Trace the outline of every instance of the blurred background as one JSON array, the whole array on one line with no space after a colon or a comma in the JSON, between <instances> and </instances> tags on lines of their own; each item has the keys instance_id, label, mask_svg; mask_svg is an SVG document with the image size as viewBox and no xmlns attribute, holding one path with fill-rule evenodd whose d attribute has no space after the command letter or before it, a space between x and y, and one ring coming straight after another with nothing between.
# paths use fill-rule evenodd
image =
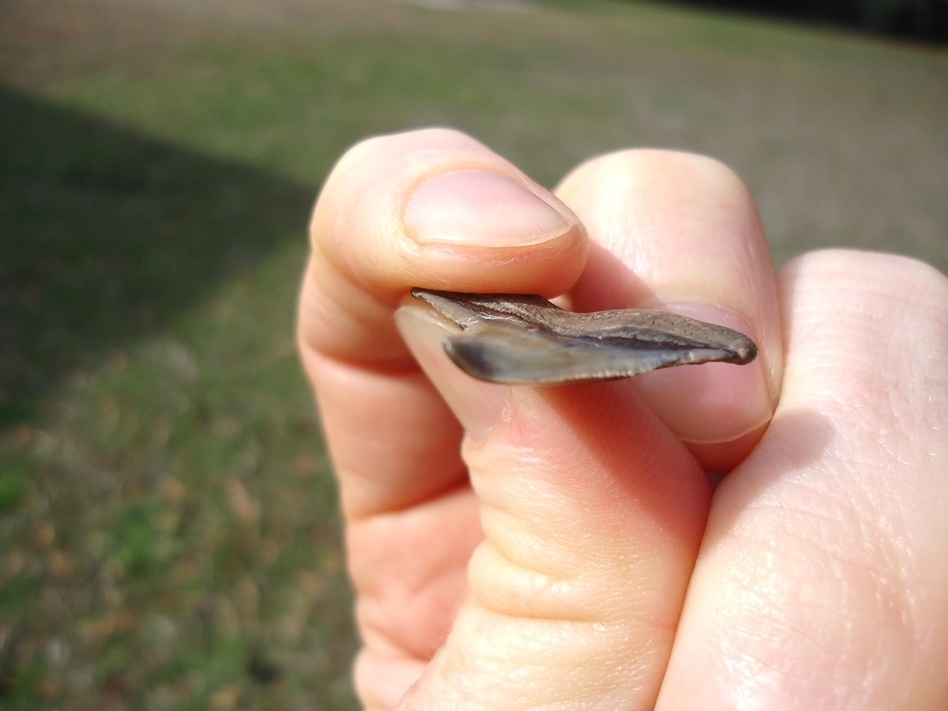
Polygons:
<instances>
[{"instance_id":1,"label":"blurred background","mask_svg":"<svg viewBox=\"0 0 948 711\"><path fill-rule=\"evenodd\" d=\"M348 146L366 135L440 123L469 131L549 186L578 161L597 153L637 144L709 153L736 168L756 195L778 265L805 250L836 245L901 252L948 270L948 53L931 27L919 29L901 11L874 27L903 33L895 39L849 27L850 17L775 11L764 15L669 3L496 0L200 0L3 0L0 4L0 709L355 709L348 672L355 643L332 481L316 416L293 349L294 300L306 253L305 229L311 204L332 164Z\"/></svg>"}]
</instances>

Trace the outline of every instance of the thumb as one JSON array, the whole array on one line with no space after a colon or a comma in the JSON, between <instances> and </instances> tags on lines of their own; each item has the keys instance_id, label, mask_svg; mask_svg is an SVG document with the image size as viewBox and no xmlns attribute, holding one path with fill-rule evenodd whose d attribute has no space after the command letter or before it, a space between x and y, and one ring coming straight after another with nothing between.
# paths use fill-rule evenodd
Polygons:
<instances>
[{"instance_id":1,"label":"thumb","mask_svg":"<svg viewBox=\"0 0 948 711\"><path fill-rule=\"evenodd\" d=\"M489 385L469 378L447 360L439 341L451 331L422 308L406 304L396 315L400 329L412 352L467 431L463 453L479 503L484 536L469 565L469 595L448 636L400 708L473 706L487 708L557 707L562 708L652 708L660 686L709 505L710 489L703 471L684 447L637 399L627 381L551 389Z\"/></svg>"}]
</instances>

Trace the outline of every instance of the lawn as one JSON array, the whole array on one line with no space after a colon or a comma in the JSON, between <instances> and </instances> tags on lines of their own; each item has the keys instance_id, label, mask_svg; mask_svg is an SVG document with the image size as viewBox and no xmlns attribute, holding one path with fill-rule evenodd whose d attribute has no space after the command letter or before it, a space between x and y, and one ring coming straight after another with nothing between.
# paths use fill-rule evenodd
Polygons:
<instances>
[{"instance_id":1,"label":"lawn","mask_svg":"<svg viewBox=\"0 0 948 711\"><path fill-rule=\"evenodd\" d=\"M584 156L631 145L669 146L712 154L736 168L757 196L778 264L809 248L842 245L903 252L948 269L948 52L654 4L603 2L383 2L379 0L170 0L3 0L0 17L0 709L355 709L348 674L355 643L332 480L316 416L293 350L294 297L306 253L305 226L313 198L335 158L360 136L432 124L452 125L473 133L549 185Z\"/></svg>"}]
</instances>

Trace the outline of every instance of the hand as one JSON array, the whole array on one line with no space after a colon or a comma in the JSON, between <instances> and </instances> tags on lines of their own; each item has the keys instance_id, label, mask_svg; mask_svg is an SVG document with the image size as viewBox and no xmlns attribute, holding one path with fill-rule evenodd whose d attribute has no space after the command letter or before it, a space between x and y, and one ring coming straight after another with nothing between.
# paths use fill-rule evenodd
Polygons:
<instances>
[{"instance_id":1,"label":"hand","mask_svg":"<svg viewBox=\"0 0 948 711\"><path fill-rule=\"evenodd\" d=\"M363 647L355 666L356 689L366 708L749 709L948 709L948 384L948 280L930 267L901 257L842 251L808 253L774 274L753 200L732 172L705 157L655 151L629 151L591 160L569 175L553 195L471 138L448 131L423 131L365 141L347 153L329 177L312 218L312 250L299 303L299 341L304 364L317 396L347 523L346 539ZM491 386L465 377L440 352L441 327L399 303L412 286L462 291L563 294L573 310L662 307L743 330L759 344L760 356L748 366L714 364L671 369L624 381L551 389Z\"/></svg>"}]
</instances>

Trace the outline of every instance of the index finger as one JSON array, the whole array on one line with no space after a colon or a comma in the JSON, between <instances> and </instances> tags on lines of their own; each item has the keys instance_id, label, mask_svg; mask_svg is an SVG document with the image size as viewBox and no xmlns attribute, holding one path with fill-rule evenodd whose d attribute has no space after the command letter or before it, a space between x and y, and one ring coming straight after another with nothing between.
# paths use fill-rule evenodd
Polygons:
<instances>
[{"instance_id":1,"label":"index finger","mask_svg":"<svg viewBox=\"0 0 948 711\"><path fill-rule=\"evenodd\" d=\"M586 239L578 218L555 197L508 162L466 135L446 130L428 130L371 139L348 151L330 175L315 208L311 224L311 252L299 301L298 338L303 364L317 392L326 435L341 486L344 511L351 517L400 508L446 488L465 475L458 453L461 430L443 402L421 374L394 327L393 313L400 299L413 286L468 291L515 291L553 295L564 292L578 277L585 263Z\"/></svg>"}]
</instances>

